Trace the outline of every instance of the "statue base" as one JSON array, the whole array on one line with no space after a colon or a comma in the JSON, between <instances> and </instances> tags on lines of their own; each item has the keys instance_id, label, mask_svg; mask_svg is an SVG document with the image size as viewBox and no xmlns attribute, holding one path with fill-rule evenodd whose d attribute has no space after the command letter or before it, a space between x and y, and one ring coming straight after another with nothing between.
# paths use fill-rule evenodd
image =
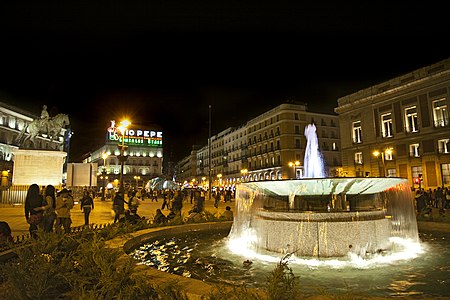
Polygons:
<instances>
[{"instance_id":1,"label":"statue base","mask_svg":"<svg viewBox=\"0 0 450 300\"><path fill-rule=\"evenodd\" d=\"M43 186L51 184L51 185L58 186L62 184L63 174L63 166L66 155L67 156L66 152L59 151L39 150L32 150L18 149L13 151L13 158L14 164L12 181L13 185L27 185L36 184Z\"/></svg>"}]
</instances>

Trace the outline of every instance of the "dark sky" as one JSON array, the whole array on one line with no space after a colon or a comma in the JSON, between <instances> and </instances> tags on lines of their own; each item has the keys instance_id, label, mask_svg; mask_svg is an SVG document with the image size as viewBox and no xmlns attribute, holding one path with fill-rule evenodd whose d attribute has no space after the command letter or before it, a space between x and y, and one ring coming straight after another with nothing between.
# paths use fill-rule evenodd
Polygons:
<instances>
[{"instance_id":1,"label":"dark sky","mask_svg":"<svg viewBox=\"0 0 450 300\"><path fill-rule=\"evenodd\" d=\"M220 4L213 1L66 1L38 2L11 1L0 4L0 101L11 103L37 114L44 103L55 112L69 113L73 132L70 161L79 161L83 155L101 145L110 120L128 116L133 122L148 126L159 123L164 133L165 159L176 161L188 154L193 144L206 144L208 136L208 105L212 104L212 134L231 126L237 126L288 99L306 102L312 111L333 113L337 98L450 57L446 10L431 3L371 4L363 1L359 4L305 4L301 2L225 1Z\"/></svg>"}]
</instances>

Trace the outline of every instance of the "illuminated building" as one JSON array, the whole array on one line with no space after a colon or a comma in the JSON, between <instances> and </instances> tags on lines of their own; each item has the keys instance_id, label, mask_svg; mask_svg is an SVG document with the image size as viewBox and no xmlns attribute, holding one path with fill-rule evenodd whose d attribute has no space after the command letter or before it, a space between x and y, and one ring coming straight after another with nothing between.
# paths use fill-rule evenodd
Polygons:
<instances>
[{"instance_id":1,"label":"illuminated building","mask_svg":"<svg viewBox=\"0 0 450 300\"><path fill-rule=\"evenodd\" d=\"M41 134L36 137L34 145L29 139L19 146L16 141L16 139L19 135L31 122L40 117L32 113L23 109L1 102L0 103L0 160L1 182L2 186L11 185L12 174L13 170L13 152L19 149L40 150L63 151L69 146L70 134L66 140L63 138L66 137L68 132L65 128L61 129L61 133L59 137L52 141L45 134ZM61 182L63 178L59 180Z\"/></svg>"},{"instance_id":2,"label":"illuminated building","mask_svg":"<svg viewBox=\"0 0 450 300\"><path fill-rule=\"evenodd\" d=\"M346 176L387 176L408 178L411 184L417 187L434 188L445 185L450 185L450 126L448 109L450 105L449 95L450 81L450 58L434 64L411 72L338 99L338 106L335 110L339 115L341 138L343 171Z\"/></svg>"},{"instance_id":3,"label":"illuminated building","mask_svg":"<svg viewBox=\"0 0 450 300\"><path fill-rule=\"evenodd\" d=\"M158 128L146 128L133 124L125 130L123 143L125 147L124 152L126 159L124 163L123 176L124 185L134 187L137 185L141 188L148 180L162 175L163 157L163 144L162 131ZM88 158L83 161L86 163L97 163L99 177L105 169L109 182L117 184L120 178L121 164L119 159L121 153L122 135L116 126L115 121L111 121L111 125L106 131L106 141L105 145L92 152ZM102 155L106 152L107 156Z\"/></svg>"},{"instance_id":4,"label":"illuminated building","mask_svg":"<svg viewBox=\"0 0 450 300\"><path fill-rule=\"evenodd\" d=\"M250 120L241 126L234 128L228 128L211 137L211 167L209 163L209 150L207 145L197 150L196 155L197 159L196 180L208 175L209 168L211 168L211 179L214 185L218 183L217 175L221 174L220 181L224 187L231 187L235 184L242 181L277 180L292 178L293 167L289 166L289 162L295 160L301 163L293 170L300 175L296 177L301 177L303 165L303 161L306 144L304 133L305 126L312 123L316 125L320 148L327 171L330 176L335 176L340 166L340 150L339 127L337 115L323 114L308 111L306 104L290 103L284 103Z\"/></svg>"}]
</instances>

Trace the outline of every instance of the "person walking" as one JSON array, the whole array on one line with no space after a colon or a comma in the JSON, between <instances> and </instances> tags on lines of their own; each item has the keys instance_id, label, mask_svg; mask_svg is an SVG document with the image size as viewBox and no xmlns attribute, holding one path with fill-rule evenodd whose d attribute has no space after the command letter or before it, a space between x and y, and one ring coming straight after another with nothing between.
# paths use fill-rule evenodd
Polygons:
<instances>
[{"instance_id":1,"label":"person walking","mask_svg":"<svg viewBox=\"0 0 450 300\"><path fill-rule=\"evenodd\" d=\"M114 222L115 223L119 221L121 217L121 215L124 215L125 210L124 206L125 202L127 204L129 203L125 201L124 196L124 192L123 188L120 188L118 192L116 193L114 198L113 201L113 209L115 213Z\"/></svg>"},{"instance_id":2,"label":"person walking","mask_svg":"<svg viewBox=\"0 0 450 300\"><path fill-rule=\"evenodd\" d=\"M52 232L56 218L56 191L54 186L52 185L47 185L46 189L45 190L44 197L45 201L47 204L43 213L44 218L43 219L43 226L44 232Z\"/></svg>"},{"instance_id":3,"label":"person walking","mask_svg":"<svg viewBox=\"0 0 450 300\"><path fill-rule=\"evenodd\" d=\"M72 221L71 222L70 211L73 207L73 199L70 195L69 191L65 188L60 191L60 192L56 199L56 216L55 231L59 233L61 232L61 227L63 227L65 233L70 233L70 229Z\"/></svg>"},{"instance_id":4,"label":"person walking","mask_svg":"<svg viewBox=\"0 0 450 300\"><path fill-rule=\"evenodd\" d=\"M38 227L42 229L43 227L43 211L45 210L46 204L44 198L40 193L40 187L36 184L32 184L28 189L25 201L25 217L29 226L30 224L29 231L31 236L35 238L37 235Z\"/></svg>"},{"instance_id":5,"label":"person walking","mask_svg":"<svg viewBox=\"0 0 450 300\"><path fill-rule=\"evenodd\" d=\"M89 225L89 216L91 212L94 208L94 203L93 199L88 191L85 191L83 197L80 202L81 206L81 209L84 214L85 223L85 227Z\"/></svg>"}]
</instances>

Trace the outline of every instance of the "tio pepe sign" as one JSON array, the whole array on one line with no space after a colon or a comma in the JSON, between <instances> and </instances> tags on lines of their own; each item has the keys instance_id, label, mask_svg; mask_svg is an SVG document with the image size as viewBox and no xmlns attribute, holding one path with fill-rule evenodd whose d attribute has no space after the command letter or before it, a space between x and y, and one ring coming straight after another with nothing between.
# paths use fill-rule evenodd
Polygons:
<instances>
[{"instance_id":1,"label":"tio pepe sign","mask_svg":"<svg viewBox=\"0 0 450 300\"><path fill-rule=\"evenodd\" d=\"M147 130L141 129L126 129L124 135L124 144L129 145L139 146L162 147L162 131ZM108 137L110 141L122 142L122 135L119 130L115 125L115 120L111 120L111 125L108 129Z\"/></svg>"}]
</instances>

